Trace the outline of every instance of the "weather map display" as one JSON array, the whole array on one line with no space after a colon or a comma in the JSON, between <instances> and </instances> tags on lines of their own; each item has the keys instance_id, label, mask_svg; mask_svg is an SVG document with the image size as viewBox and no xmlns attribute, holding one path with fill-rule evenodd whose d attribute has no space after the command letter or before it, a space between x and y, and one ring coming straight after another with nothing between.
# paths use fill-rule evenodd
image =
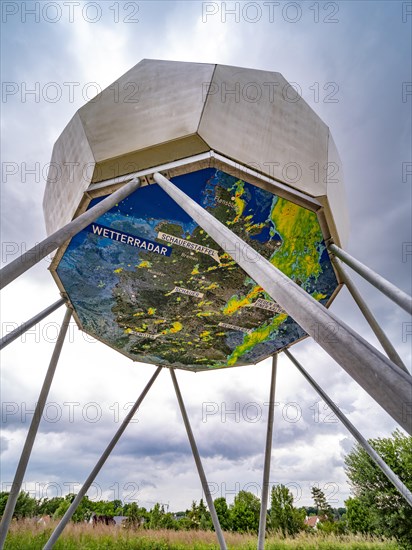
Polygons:
<instances>
[{"instance_id":1,"label":"weather map display","mask_svg":"<svg viewBox=\"0 0 412 550\"><path fill-rule=\"evenodd\" d=\"M136 361L192 370L201 370L257 363L304 336L305 332L236 263L236 255L243 251L233 251L233 257L225 252L155 183L139 189L74 237L57 266L56 273L75 310L76 316L83 330ZM327 304L338 284L327 253L316 214L289 201L214 168L207 168L172 178L172 182L238 235L255 250L297 283L317 300ZM104 198L91 200L89 208Z\"/></svg>"}]
</instances>

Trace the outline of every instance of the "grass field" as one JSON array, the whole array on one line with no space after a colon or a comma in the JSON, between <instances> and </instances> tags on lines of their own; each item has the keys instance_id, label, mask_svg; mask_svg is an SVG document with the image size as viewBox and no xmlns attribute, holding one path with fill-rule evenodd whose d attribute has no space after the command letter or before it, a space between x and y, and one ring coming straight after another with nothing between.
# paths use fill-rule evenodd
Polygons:
<instances>
[{"instance_id":1,"label":"grass field","mask_svg":"<svg viewBox=\"0 0 412 550\"><path fill-rule=\"evenodd\" d=\"M58 550L109 550L113 549L128 550L219 550L214 533L199 531L141 530L130 530L118 527L104 526L94 526L86 524L72 524L67 527L54 548ZM313 550L317 549L326 550L360 550L367 549L394 550L400 547L393 541L385 541L355 535L335 536L303 533L293 539L283 539L271 536L267 540L265 548L269 550ZM5 550L41 550L53 529L53 524L43 528L30 521L13 523L6 542ZM257 536L226 533L225 538L229 549L251 550L256 548Z\"/></svg>"}]
</instances>

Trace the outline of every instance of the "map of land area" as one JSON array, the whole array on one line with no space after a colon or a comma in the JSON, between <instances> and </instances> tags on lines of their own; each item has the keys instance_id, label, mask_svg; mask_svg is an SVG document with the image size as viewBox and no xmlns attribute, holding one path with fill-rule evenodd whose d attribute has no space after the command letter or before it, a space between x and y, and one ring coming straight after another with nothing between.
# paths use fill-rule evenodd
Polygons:
<instances>
[{"instance_id":1,"label":"map of land area","mask_svg":"<svg viewBox=\"0 0 412 550\"><path fill-rule=\"evenodd\" d=\"M57 267L56 273L75 310L76 318L84 331L136 361L192 370L203 370L256 363L305 336L305 332L266 292L237 265L236 260L245 250L223 251L157 184L140 188L73 238L67 248ZM172 178L173 183L239 236L256 251L256 256L247 260L258 262L260 254L293 280L318 301L327 305L338 284L324 244L321 230L315 213L256 186L213 168L207 168ZM89 208L104 198L91 200Z\"/></svg>"}]
</instances>

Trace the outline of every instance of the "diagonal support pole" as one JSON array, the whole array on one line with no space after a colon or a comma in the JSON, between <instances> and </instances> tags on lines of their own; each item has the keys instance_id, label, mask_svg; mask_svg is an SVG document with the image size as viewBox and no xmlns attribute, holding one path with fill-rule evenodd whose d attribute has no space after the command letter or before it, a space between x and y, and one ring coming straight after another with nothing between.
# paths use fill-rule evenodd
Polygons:
<instances>
[{"instance_id":1,"label":"diagonal support pole","mask_svg":"<svg viewBox=\"0 0 412 550\"><path fill-rule=\"evenodd\" d=\"M22 324L22 325L3 337L0 341L0 350L4 348L32 327L40 322L49 315L55 311L59 308L65 303L64 299L60 299L29 320Z\"/></svg>"},{"instance_id":2,"label":"diagonal support pole","mask_svg":"<svg viewBox=\"0 0 412 550\"><path fill-rule=\"evenodd\" d=\"M75 498L55 529L47 542L42 550L51 550L74 513L96 477L133 417L162 369L162 367L158 367L141 394L123 421L121 425L101 456L90 474L82 486Z\"/></svg>"},{"instance_id":3,"label":"diagonal support pole","mask_svg":"<svg viewBox=\"0 0 412 550\"><path fill-rule=\"evenodd\" d=\"M332 256L332 262L341 278L345 284L366 320L375 334L377 338L390 360L404 370L409 373L405 365L376 319L371 311L351 278L343 267L338 259Z\"/></svg>"},{"instance_id":4,"label":"diagonal support pole","mask_svg":"<svg viewBox=\"0 0 412 550\"><path fill-rule=\"evenodd\" d=\"M216 241L238 264L259 285L311 336L315 339L324 350L409 433L412 434L412 416L409 412L412 401L412 377L393 363L335 315L314 299L304 290L246 243L239 237L161 174L155 173L153 177L162 189Z\"/></svg>"},{"instance_id":5,"label":"diagonal support pole","mask_svg":"<svg viewBox=\"0 0 412 550\"><path fill-rule=\"evenodd\" d=\"M296 367L343 424L363 448L388 479L396 488L405 500L412 506L412 493L385 462L364 437L360 433L356 428L326 393L316 382L295 358L288 350L284 350L285 354Z\"/></svg>"},{"instance_id":6,"label":"diagonal support pole","mask_svg":"<svg viewBox=\"0 0 412 550\"><path fill-rule=\"evenodd\" d=\"M137 189L141 184L139 179L134 179L76 218L13 261L0 270L0 289L2 289L26 271L32 267L79 232Z\"/></svg>"},{"instance_id":7,"label":"diagonal support pole","mask_svg":"<svg viewBox=\"0 0 412 550\"><path fill-rule=\"evenodd\" d=\"M9 527L11 522L22 483L37 433L48 395L66 335L72 312L67 307L63 321L43 384L26 439L6 505L0 526L0 550L3 548Z\"/></svg>"},{"instance_id":8,"label":"diagonal support pole","mask_svg":"<svg viewBox=\"0 0 412 550\"><path fill-rule=\"evenodd\" d=\"M277 362L278 354L276 353L272 359L271 381L269 397L269 404L267 429L263 476L262 491L260 514L258 540L257 550L264 550L266 528L267 512L269 489L269 482L272 444L273 432L275 397L276 380L277 370Z\"/></svg>"},{"instance_id":9,"label":"diagonal support pole","mask_svg":"<svg viewBox=\"0 0 412 550\"><path fill-rule=\"evenodd\" d=\"M218 539L219 545L221 550L227 550L227 548L215 508L201 460L187 414L174 369L170 369L170 373L180 409L187 433L194 458L202 486L212 519L213 525Z\"/></svg>"},{"instance_id":10,"label":"diagonal support pole","mask_svg":"<svg viewBox=\"0 0 412 550\"><path fill-rule=\"evenodd\" d=\"M412 314L412 297L391 283L368 267L352 256L334 244L329 244L328 250L355 271L389 298L410 314Z\"/></svg>"}]
</instances>

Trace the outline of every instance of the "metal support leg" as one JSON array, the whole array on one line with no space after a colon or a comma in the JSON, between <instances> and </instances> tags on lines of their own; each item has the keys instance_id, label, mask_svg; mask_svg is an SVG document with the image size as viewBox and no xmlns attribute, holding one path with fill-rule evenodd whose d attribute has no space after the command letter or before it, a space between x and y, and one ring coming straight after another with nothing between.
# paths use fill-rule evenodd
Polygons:
<instances>
[{"instance_id":1,"label":"metal support leg","mask_svg":"<svg viewBox=\"0 0 412 550\"><path fill-rule=\"evenodd\" d=\"M338 259L332 257L332 262L341 278L347 287L350 293L379 341L391 361L396 364L404 370L409 373L405 365L393 346L380 326L365 301L361 295L352 279L341 265Z\"/></svg>"},{"instance_id":2,"label":"metal support leg","mask_svg":"<svg viewBox=\"0 0 412 550\"><path fill-rule=\"evenodd\" d=\"M169 369L176 394L179 406L186 429L192 451L202 486L212 519L212 520L219 544L221 550L226 550L227 548L223 535L210 491L200 457L194 437L187 414L181 394L175 373L173 369Z\"/></svg>"},{"instance_id":3,"label":"metal support leg","mask_svg":"<svg viewBox=\"0 0 412 550\"><path fill-rule=\"evenodd\" d=\"M300 287L224 225L162 175L155 172L154 178L161 188L215 240L245 271L257 283L310 335L322 346L324 350L389 413L408 433L412 434L412 415L406 414L411 403L412 377L392 362Z\"/></svg>"},{"instance_id":4,"label":"metal support leg","mask_svg":"<svg viewBox=\"0 0 412 550\"><path fill-rule=\"evenodd\" d=\"M85 495L106 461L115 446L125 430L147 394L163 367L158 367L141 394L129 412L116 433L103 453L90 474L84 483L73 501L48 540L43 549L44 550L51 550L76 510L82 499Z\"/></svg>"},{"instance_id":5,"label":"metal support leg","mask_svg":"<svg viewBox=\"0 0 412 550\"><path fill-rule=\"evenodd\" d=\"M134 179L104 199L89 210L85 212L35 246L0 270L0 289L2 289L22 274L79 232L137 189L140 185L139 179Z\"/></svg>"},{"instance_id":6,"label":"metal support leg","mask_svg":"<svg viewBox=\"0 0 412 550\"><path fill-rule=\"evenodd\" d=\"M266 442L263 478L259 527L258 540L258 550L264 550L266 528L267 510L269 491L269 482L272 444L274 414L276 378L277 370L277 358L278 354L275 354L272 359L271 383L270 388L269 403L268 418Z\"/></svg>"},{"instance_id":7,"label":"metal support leg","mask_svg":"<svg viewBox=\"0 0 412 550\"><path fill-rule=\"evenodd\" d=\"M328 245L328 250L336 256L384 294L406 311L412 315L412 297L391 283L368 267L334 244Z\"/></svg>"},{"instance_id":8,"label":"metal support leg","mask_svg":"<svg viewBox=\"0 0 412 550\"><path fill-rule=\"evenodd\" d=\"M338 418L381 470L389 480L396 488L406 501L412 506L412 493L389 467L369 443L360 433L339 408L329 397L325 392L294 357L287 349L283 352L292 362L303 375Z\"/></svg>"},{"instance_id":9,"label":"metal support leg","mask_svg":"<svg viewBox=\"0 0 412 550\"><path fill-rule=\"evenodd\" d=\"M8 345L32 327L41 321L60 307L66 302L62 298L29 320L22 324L22 325L3 337L0 341L0 350Z\"/></svg>"},{"instance_id":10,"label":"metal support leg","mask_svg":"<svg viewBox=\"0 0 412 550\"><path fill-rule=\"evenodd\" d=\"M20 490L32 449L43 412L54 375L69 324L72 312L67 308L59 334L45 378L43 384L23 449L17 468L0 526L0 549L3 549L4 544Z\"/></svg>"}]
</instances>

